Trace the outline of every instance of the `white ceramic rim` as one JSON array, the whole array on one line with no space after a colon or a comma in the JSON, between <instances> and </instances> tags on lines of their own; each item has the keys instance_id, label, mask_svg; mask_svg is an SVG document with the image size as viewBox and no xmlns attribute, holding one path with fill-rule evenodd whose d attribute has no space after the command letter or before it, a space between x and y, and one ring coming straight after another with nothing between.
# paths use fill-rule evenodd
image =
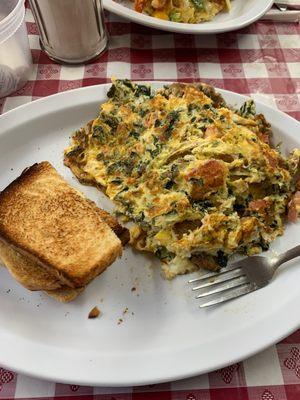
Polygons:
<instances>
[{"instance_id":1,"label":"white ceramic rim","mask_svg":"<svg viewBox=\"0 0 300 400\"><path fill-rule=\"evenodd\" d=\"M91 378L86 375L74 376L74 362L83 366L91 355L87 353L78 351L75 355L67 351L59 349L59 353L52 352L47 354L47 365L43 351L43 346L38 343L33 343L26 340L17 341L16 337L0 330L0 364L6 368L42 379L68 383L77 383L82 385L119 387L149 384L181 379L202 374L245 359L276 343L296 330L300 327L300 320L298 315L299 304L293 299L285 303L285 308L290 312L274 312L271 318L262 320L258 319L255 324L237 328L231 341L240 340L242 329L247 330L247 341L242 353L234 353L233 346L220 346L211 354L205 367L199 367L199 354L195 347L188 347L181 351L179 360L176 355L168 356L169 368L164 370L163 374L159 372L162 365L157 365L152 377L133 380L123 376L116 378ZM64 98L64 103L70 108L84 104L86 98L96 99L97 87L102 86L109 88L110 84L94 86L85 87L53 95L21 106L4 114L0 118L0 125L9 129L13 126L17 119L19 124L28 121L28 117L36 118L46 114L56 112L58 105L57 98ZM272 114L276 110L276 119L288 119L294 126L299 131L300 123L291 117L266 105L256 102L266 111ZM120 364L116 365L113 357L102 356L97 360L108 364L109 368L117 368ZM143 352L144 360L153 366L155 361L151 352ZM233 93L225 90L217 89L220 93L224 95ZM167 84L172 82L164 82L155 81L141 83L148 83ZM245 96L234 93L237 98L245 100ZM263 340L261 336L261 329L257 329L258 324L263 327ZM172 372L172 368L175 364L177 368L176 372ZM86 92L86 97L80 94ZM122 368L126 366L125 359ZM14 348L13 355L10 349ZM56 359L58 354L61 359Z\"/></svg>"},{"instance_id":2,"label":"white ceramic rim","mask_svg":"<svg viewBox=\"0 0 300 400\"><path fill-rule=\"evenodd\" d=\"M220 33L240 29L254 22L260 18L272 7L274 0L266 0L266 4L264 5L259 13L244 21L237 23L233 26L225 28L221 26L217 28L210 25L212 21L204 23L195 24L181 23L169 21L166 21L140 13L135 11L115 2L114 0L103 0L103 5L105 9L109 11L134 22L140 24L153 28L174 32L192 34L205 34Z\"/></svg>"}]
</instances>

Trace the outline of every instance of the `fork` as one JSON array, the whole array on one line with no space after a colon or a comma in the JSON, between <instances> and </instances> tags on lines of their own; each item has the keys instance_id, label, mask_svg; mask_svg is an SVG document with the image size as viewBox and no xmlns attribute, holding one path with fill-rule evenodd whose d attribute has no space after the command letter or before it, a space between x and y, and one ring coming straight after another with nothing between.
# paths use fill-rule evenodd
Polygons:
<instances>
[{"instance_id":1,"label":"fork","mask_svg":"<svg viewBox=\"0 0 300 400\"><path fill-rule=\"evenodd\" d=\"M236 298L254 291L266 286L272 279L276 271L282 264L299 256L300 256L300 244L276 257L271 258L260 256L254 256L248 257L234 263L227 268L220 269L220 272L214 272L203 275L200 277L189 281L190 284L197 283L197 286L193 287L192 291L202 291L196 297L196 299L205 299L206 301L200 304L200 308L211 306Z\"/></svg>"}]
</instances>

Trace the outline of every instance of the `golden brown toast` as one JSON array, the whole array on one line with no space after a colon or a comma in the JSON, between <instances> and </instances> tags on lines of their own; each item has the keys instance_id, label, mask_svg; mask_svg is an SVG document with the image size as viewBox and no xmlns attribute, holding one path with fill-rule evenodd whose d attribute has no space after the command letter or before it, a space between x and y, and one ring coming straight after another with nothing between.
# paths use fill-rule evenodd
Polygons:
<instances>
[{"instance_id":1,"label":"golden brown toast","mask_svg":"<svg viewBox=\"0 0 300 400\"><path fill-rule=\"evenodd\" d=\"M19 253L24 255L31 261L43 267L66 286L75 288L84 287L87 283L104 270L122 253L122 246L120 240L101 218L93 205L66 182L47 161L34 165L23 172L21 176L0 193L0 238Z\"/></svg>"},{"instance_id":2,"label":"golden brown toast","mask_svg":"<svg viewBox=\"0 0 300 400\"><path fill-rule=\"evenodd\" d=\"M50 291L47 290L46 293L53 298L58 301L63 302L69 302L75 299L80 293L84 291L85 288L72 288L64 287L62 288Z\"/></svg>"},{"instance_id":3,"label":"golden brown toast","mask_svg":"<svg viewBox=\"0 0 300 400\"><path fill-rule=\"evenodd\" d=\"M0 240L0 265L2 264L6 266L12 276L25 287L30 290L44 290L49 294L58 299L62 297L69 300L59 300L62 301L70 301L68 298L73 297L74 293L79 294L78 289L67 290L54 274L50 274L50 272L40 265L21 254L7 244ZM118 236L117 232L124 236L128 234L128 230L122 227L115 218L103 210L97 208L98 213L103 216L103 220L113 229ZM56 289L62 289L60 291Z\"/></svg>"},{"instance_id":4,"label":"golden brown toast","mask_svg":"<svg viewBox=\"0 0 300 400\"><path fill-rule=\"evenodd\" d=\"M25 287L30 290L45 290L45 292L56 300L63 302L69 302L76 298L85 288L70 288L65 286L53 276L48 273L45 269L38 264L30 260L25 256L19 253L11 247L0 240L0 263L4 264L12 276Z\"/></svg>"},{"instance_id":5,"label":"golden brown toast","mask_svg":"<svg viewBox=\"0 0 300 400\"><path fill-rule=\"evenodd\" d=\"M30 290L55 290L63 286L62 282L54 275L50 273L46 269L30 259L24 255L18 252L10 246L0 240L0 257L3 263L14 278L25 287Z\"/></svg>"},{"instance_id":6,"label":"golden brown toast","mask_svg":"<svg viewBox=\"0 0 300 400\"><path fill-rule=\"evenodd\" d=\"M99 215L104 222L111 228L121 241L122 245L124 245L129 242L130 237L129 230L121 225L119 223L117 219L113 216L104 210L96 206L95 202L90 201L93 205L95 208L95 210Z\"/></svg>"}]
</instances>

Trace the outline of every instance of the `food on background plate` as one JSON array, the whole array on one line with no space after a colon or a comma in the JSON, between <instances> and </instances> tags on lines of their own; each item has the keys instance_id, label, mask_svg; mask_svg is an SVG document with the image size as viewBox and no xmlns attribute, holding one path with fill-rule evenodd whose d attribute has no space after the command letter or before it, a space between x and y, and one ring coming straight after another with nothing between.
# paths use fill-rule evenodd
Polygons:
<instances>
[{"instance_id":1,"label":"food on background plate","mask_svg":"<svg viewBox=\"0 0 300 400\"><path fill-rule=\"evenodd\" d=\"M165 86L154 93L148 85L138 85L128 80L115 80L107 94L109 100L101 105L98 117L74 133L71 146L65 150L65 163L82 183L98 186L115 204L117 213L134 222L131 232L131 244L138 250L151 252L161 259L164 274L168 278L202 267L214 270L226 265L229 257L236 253L252 255L267 249L276 236L283 234L289 206L293 207L293 215L299 211L295 206L298 195L296 188L300 151L296 149L286 159L277 148L270 147L271 127L262 114L256 114L254 102L250 99L238 110L232 109L212 87L202 83L192 85L176 83Z\"/></svg>"},{"instance_id":2,"label":"food on background plate","mask_svg":"<svg viewBox=\"0 0 300 400\"><path fill-rule=\"evenodd\" d=\"M89 282L102 272L122 254L122 240L124 244L128 238L127 230L119 225L116 219L97 207L93 202L85 198L81 193L70 186L48 162L41 162L28 168L0 194L0 258L13 277L25 287L31 290L43 290L56 299L62 301L71 301L82 291Z\"/></svg>"},{"instance_id":3,"label":"food on background plate","mask_svg":"<svg viewBox=\"0 0 300 400\"><path fill-rule=\"evenodd\" d=\"M230 11L231 5L231 0L134 0L134 5L135 11L144 12L149 15L160 19L169 20L174 22L193 23L198 23L212 20L216 15L222 11Z\"/></svg>"}]
</instances>

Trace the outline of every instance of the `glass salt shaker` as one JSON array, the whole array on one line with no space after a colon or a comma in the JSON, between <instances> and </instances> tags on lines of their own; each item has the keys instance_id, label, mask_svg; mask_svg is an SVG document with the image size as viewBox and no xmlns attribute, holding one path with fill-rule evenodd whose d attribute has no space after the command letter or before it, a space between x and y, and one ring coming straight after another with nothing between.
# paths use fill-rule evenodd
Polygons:
<instances>
[{"instance_id":1,"label":"glass salt shaker","mask_svg":"<svg viewBox=\"0 0 300 400\"><path fill-rule=\"evenodd\" d=\"M104 21L102 1L100 0L29 0L32 11L39 31L41 44L42 48L51 59L60 63L73 64L81 64L89 61L97 57L107 49L108 37Z\"/></svg>"}]
</instances>

